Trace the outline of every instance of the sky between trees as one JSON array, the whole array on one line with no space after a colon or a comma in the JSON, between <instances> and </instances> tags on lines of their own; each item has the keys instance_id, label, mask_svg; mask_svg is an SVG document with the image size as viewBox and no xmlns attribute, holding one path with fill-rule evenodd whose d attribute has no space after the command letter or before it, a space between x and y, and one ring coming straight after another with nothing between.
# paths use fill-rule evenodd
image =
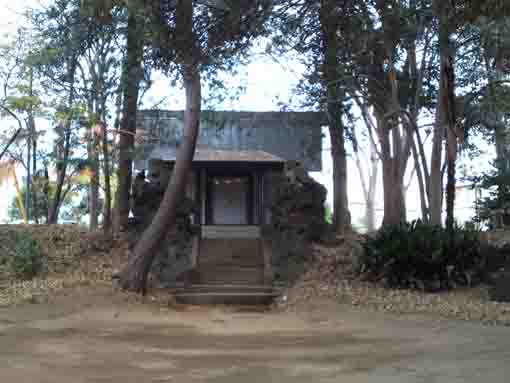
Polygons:
<instances>
[{"instance_id":1,"label":"sky between trees","mask_svg":"<svg viewBox=\"0 0 510 383\"><path fill-rule=\"evenodd\" d=\"M264 41L260 41L253 50L251 62L246 66L241 68L237 77L224 76L223 80L233 87L244 86L246 90L237 99L224 102L215 107L221 110L248 110L257 111L278 110L282 103L296 104L292 91L297 84L304 68L296 61L291 59L278 62L264 54ZM155 81L153 86L143 99L143 107L150 107L159 103L161 109L167 109L180 110L184 108L184 93L182 88L172 87L169 80L157 72L154 77ZM46 2L46 0L24 0L18 1L0 0L0 8L2 16L0 23L0 40L4 39L6 34L13 34L22 24L21 12L27 7L36 7ZM349 158L349 200L354 226L363 215L363 198L359 197L362 192L359 176L353 161ZM462 158L460 163L465 166L467 173L478 171L488 168L488 163L493 157L493 149L480 139L480 147L485 154L475 159ZM332 188L332 166L329 151L329 137L325 134L323 145L323 171L312 175L327 187L330 192ZM3 198L0 198L0 222L7 218L7 208L15 193L12 185L4 185L0 190ZM417 192L417 187L413 181L407 195L409 215L409 220L420 216ZM382 185L380 179L376 201L379 209L382 203ZM38 120L38 128L49 124L43 120ZM328 192L328 204L332 206L332 194ZM13 124L8 119L4 119L1 124ZM408 173L412 172L413 164L411 159ZM462 215L470 214L463 211ZM22 173L18 171L18 178Z\"/></svg>"}]
</instances>

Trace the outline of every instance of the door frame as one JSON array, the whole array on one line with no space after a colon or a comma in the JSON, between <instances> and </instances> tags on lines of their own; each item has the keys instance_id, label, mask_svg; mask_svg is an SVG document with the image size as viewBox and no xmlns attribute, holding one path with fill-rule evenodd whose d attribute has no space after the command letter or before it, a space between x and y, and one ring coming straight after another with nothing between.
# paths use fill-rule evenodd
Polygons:
<instances>
[{"instance_id":1,"label":"door frame","mask_svg":"<svg viewBox=\"0 0 510 383\"><path fill-rule=\"evenodd\" d=\"M254 178L252 173L248 172L219 172L206 172L205 179L205 220L204 224L207 225L243 226L243 224L217 224L213 223L213 200L212 181L216 178L243 178L247 179L247 189L246 198L247 198L245 210L247 221L246 226L251 226L254 222L253 212L254 202Z\"/></svg>"}]
</instances>

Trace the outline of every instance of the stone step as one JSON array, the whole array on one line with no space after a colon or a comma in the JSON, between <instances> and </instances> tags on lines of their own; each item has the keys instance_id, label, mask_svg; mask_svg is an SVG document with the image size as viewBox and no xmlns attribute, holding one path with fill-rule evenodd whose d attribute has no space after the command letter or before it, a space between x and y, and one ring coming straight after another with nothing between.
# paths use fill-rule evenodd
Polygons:
<instances>
[{"instance_id":1,"label":"stone step","mask_svg":"<svg viewBox=\"0 0 510 383\"><path fill-rule=\"evenodd\" d=\"M170 289L175 293L207 293L211 292L220 293L271 293L280 292L277 288L268 285L230 284L195 284L188 286L177 286Z\"/></svg>"},{"instance_id":2,"label":"stone step","mask_svg":"<svg viewBox=\"0 0 510 383\"><path fill-rule=\"evenodd\" d=\"M274 299L280 295L280 290L269 285L249 285L227 284L199 284L183 287L175 287L174 294L177 302L185 304L202 305L213 305L217 304L230 305L266 305L271 303Z\"/></svg>"},{"instance_id":3,"label":"stone step","mask_svg":"<svg viewBox=\"0 0 510 383\"><path fill-rule=\"evenodd\" d=\"M260 267L236 267L218 266L213 268L207 269L200 266L196 271L197 280L195 282L202 284L240 284L259 285L264 283L264 270Z\"/></svg>"}]
</instances>

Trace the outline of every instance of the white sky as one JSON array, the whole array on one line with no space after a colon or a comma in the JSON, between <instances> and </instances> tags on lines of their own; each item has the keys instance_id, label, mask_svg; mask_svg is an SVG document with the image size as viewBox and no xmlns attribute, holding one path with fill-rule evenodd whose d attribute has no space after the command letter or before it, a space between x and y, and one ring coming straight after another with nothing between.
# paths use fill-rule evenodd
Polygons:
<instances>
[{"instance_id":1,"label":"white sky","mask_svg":"<svg viewBox=\"0 0 510 383\"><path fill-rule=\"evenodd\" d=\"M292 97L291 90L296 85L303 67L296 63L279 64L266 57L258 56L242 70L237 78L224 78L232 87L242 83L246 86L246 92L235 102L222 105L222 109L262 111L279 110L278 101L287 101ZM163 107L170 109L182 109L184 105L183 91L171 87L169 81L161 75L154 75L155 83L144 99L144 107L149 107L166 97ZM20 26L19 15L26 5L34 5L41 4L42 0L24 0L20 1L0 0L0 45L6 33L13 33ZM358 172L352 160L348 161L348 182L351 213L354 225L359 222L364 213L362 190ZM328 191L332 191L332 167L331 160L328 150L330 146L326 135L323 145L323 171L312 175L327 187ZM0 222L7 218L7 207L14 195L12 185L0 188ZM408 196L409 219L417 217L419 204L416 184L412 184ZM470 165L476 169L487 166L488 157L484 156ZM382 184L379 178L378 209L378 219L382 214ZM332 206L332 195L328 192L328 203ZM469 209L462 215L467 217L473 212ZM409 168L413 166L411 160ZM464 204L470 205L468 196L468 202Z\"/></svg>"}]
</instances>

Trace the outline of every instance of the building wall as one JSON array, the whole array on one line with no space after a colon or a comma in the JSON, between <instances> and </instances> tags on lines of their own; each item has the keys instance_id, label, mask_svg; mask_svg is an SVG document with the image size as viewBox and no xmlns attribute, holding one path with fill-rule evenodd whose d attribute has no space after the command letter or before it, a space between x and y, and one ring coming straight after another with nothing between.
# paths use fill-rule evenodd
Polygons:
<instances>
[{"instance_id":1,"label":"building wall","mask_svg":"<svg viewBox=\"0 0 510 383\"><path fill-rule=\"evenodd\" d=\"M326 120L321 113L308 112L213 112L203 111L201 117L201 127L197 145L214 149L231 150L262 150L287 160L299 160L308 171L320 171L322 167L322 136L321 127L326 124ZM171 111L142 111L137 114L137 132L138 136L137 159L134 166L138 169L146 169L152 151L159 145L171 148L177 148L182 139L183 131L183 113Z\"/></svg>"}]
</instances>

